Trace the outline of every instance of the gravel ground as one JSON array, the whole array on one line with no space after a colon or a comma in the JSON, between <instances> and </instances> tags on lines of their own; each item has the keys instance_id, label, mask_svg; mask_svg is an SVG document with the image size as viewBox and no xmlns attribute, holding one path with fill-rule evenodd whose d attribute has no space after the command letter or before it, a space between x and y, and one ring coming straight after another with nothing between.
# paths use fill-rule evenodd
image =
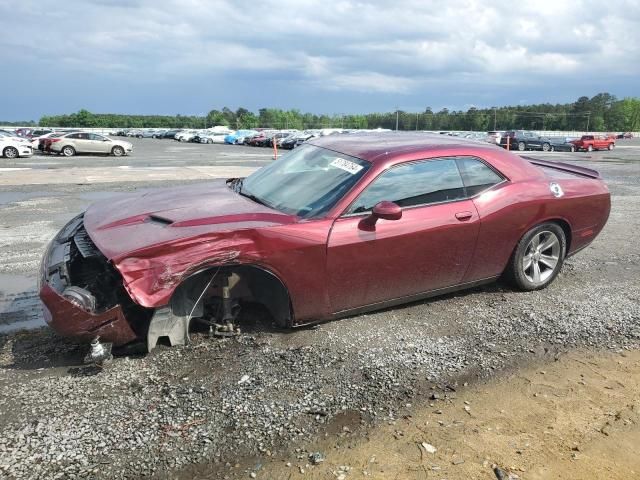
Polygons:
<instances>
[{"instance_id":1,"label":"gravel ground","mask_svg":"<svg viewBox=\"0 0 640 480\"><path fill-rule=\"evenodd\" d=\"M293 332L272 330L259 323L260 312L246 312L250 322L241 337L223 341L200 336L191 347L158 349L146 356L121 356L101 369L81 365L86 346L73 344L44 329L0 334L0 477L15 478L225 478L249 478L253 472L260 478L260 458L286 454L315 434L333 428L338 420L350 429L396 418L426 399L432 387L451 390L512 368L530 360L554 356L575 347L636 348L640 345L640 255L634 245L640 222L640 163L633 162L637 149L595 154L587 160L602 172L612 189L613 207L609 224L593 245L567 262L561 275L546 291L518 294L499 284ZM2 278L4 291L11 291L10 278L32 278L20 262L35 262L44 241L19 230L26 218L36 218L49 208L54 222L35 226L43 237L85 202L73 186L53 196L39 188L25 199L9 201L1 214L13 228L1 233L9 250ZM32 315L36 304L18 301L34 289L21 286L10 293L15 312ZM586 154L560 157L564 160L585 162ZM105 190L105 186L80 186L86 190ZM40 200L31 205L15 205L32 200L36 193ZM23 257L11 263L12 251ZM41 199L56 198L59 206ZM120 185L107 188L112 191L127 188Z\"/></svg>"}]
</instances>

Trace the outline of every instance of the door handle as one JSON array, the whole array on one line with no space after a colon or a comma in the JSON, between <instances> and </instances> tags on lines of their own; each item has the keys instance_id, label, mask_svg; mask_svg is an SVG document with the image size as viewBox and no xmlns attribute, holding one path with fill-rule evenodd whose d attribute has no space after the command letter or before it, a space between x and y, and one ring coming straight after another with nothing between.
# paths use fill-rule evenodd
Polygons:
<instances>
[{"instance_id":1,"label":"door handle","mask_svg":"<svg viewBox=\"0 0 640 480\"><path fill-rule=\"evenodd\" d=\"M474 213L467 211L463 211L465 212L457 212L455 215L456 218L460 221L467 221L472 218L473 214Z\"/></svg>"}]
</instances>

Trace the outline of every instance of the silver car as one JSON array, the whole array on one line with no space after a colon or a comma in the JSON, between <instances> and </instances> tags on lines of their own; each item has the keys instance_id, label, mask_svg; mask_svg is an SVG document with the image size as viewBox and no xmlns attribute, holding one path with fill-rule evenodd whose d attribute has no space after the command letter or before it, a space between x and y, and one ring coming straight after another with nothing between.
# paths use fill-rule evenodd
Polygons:
<instances>
[{"instance_id":1,"label":"silver car","mask_svg":"<svg viewBox=\"0 0 640 480\"><path fill-rule=\"evenodd\" d=\"M56 153L60 153L65 156L72 156L79 153L89 153L112 154L115 156L122 156L133 151L133 145L126 141L112 139L99 134L84 132L74 132L63 136L58 140L51 144L50 150Z\"/></svg>"}]
</instances>

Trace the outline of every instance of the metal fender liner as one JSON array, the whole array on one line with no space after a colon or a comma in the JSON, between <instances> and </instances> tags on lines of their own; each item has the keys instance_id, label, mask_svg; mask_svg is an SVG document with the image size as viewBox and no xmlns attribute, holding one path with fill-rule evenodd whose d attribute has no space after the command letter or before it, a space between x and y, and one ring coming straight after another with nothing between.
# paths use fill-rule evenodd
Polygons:
<instances>
[{"instance_id":1,"label":"metal fender liner","mask_svg":"<svg viewBox=\"0 0 640 480\"><path fill-rule=\"evenodd\" d=\"M188 335L189 321L188 317L182 317L174 315L170 307L157 308L150 322L147 338L147 351L149 352L154 349L160 337L168 337L171 346L180 345L184 345L188 343Z\"/></svg>"}]
</instances>

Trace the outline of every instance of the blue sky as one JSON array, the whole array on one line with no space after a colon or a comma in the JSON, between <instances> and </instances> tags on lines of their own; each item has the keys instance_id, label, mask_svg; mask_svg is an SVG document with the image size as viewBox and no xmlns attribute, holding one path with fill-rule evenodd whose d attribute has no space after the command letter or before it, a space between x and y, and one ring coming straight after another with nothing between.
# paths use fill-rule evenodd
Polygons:
<instances>
[{"instance_id":1,"label":"blue sky","mask_svg":"<svg viewBox=\"0 0 640 480\"><path fill-rule=\"evenodd\" d=\"M97 113L173 114L201 114L213 109L244 107L256 111L262 107L294 108L315 113L349 113L403 110L420 111L426 107L455 109L549 102L564 103L605 91L621 97L640 95L640 0L585 1L543 0L516 2L509 0L466 0L326 1L294 0L283 1L127 0L0 0L0 62L0 120L37 120L43 115L70 113L84 108Z\"/></svg>"}]
</instances>

